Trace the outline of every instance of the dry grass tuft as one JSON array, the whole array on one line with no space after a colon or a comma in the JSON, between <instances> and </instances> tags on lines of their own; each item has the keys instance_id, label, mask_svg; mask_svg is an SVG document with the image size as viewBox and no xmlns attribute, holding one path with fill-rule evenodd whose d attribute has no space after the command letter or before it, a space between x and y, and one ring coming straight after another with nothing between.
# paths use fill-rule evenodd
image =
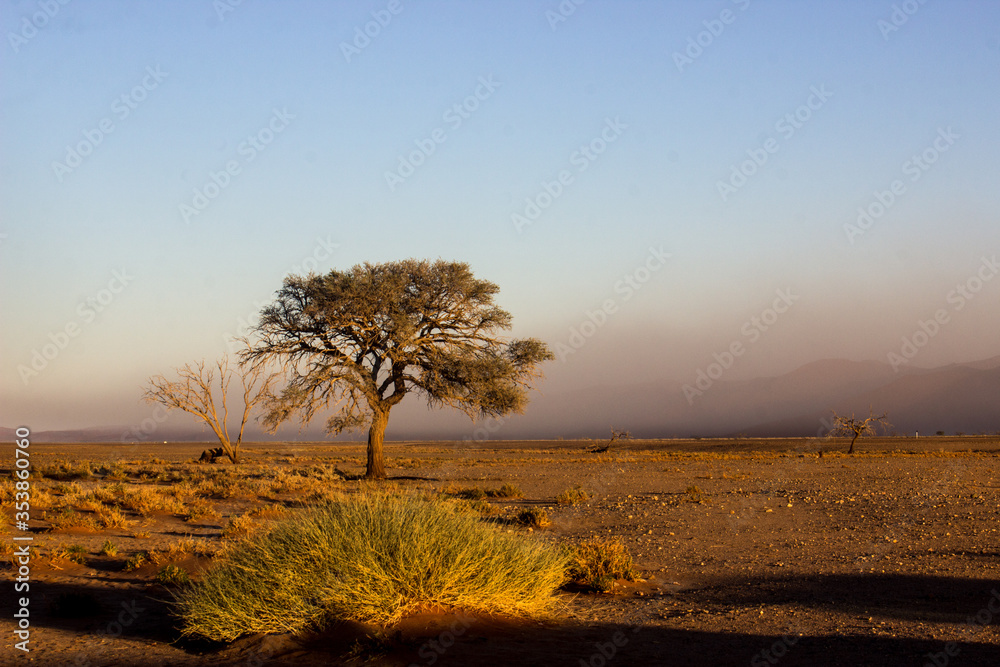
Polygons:
<instances>
[{"instance_id":1,"label":"dry grass tuft","mask_svg":"<svg viewBox=\"0 0 1000 667\"><path fill-rule=\"evenodd\" d=\"M589 499L589 495L579 487L565 490L556 496L556 502L561 505L577 505L587 501Z\"/></svg>"},{"instance_id":2,"label":"dry grass tuft","mask_svg":"<svg viewBox=\"0 0 1000 667\"><path fill-rule=\"evenodd\" d=\"M595 537L585 541L575 547L572 551L571 563L568 572L570 579L582 586L598 591L607 591L611 589L615 580L622 579L633 581L638 578L638 573L635 569L632 557L620 539Z\"/></svg>"},{"instance_id":3,"label":"dry grass tuft","mask_svg":"<svg viewBox=\"0 0 1000 667\"><path fill-rule=\"evenodd\" d=\"M702 503L706 500L703 491L696 485L689 485L685 490L687 502Z\"/></svg>"},{"instance_id":4,"label":"dry grass tuft","mask_svg":"<svg viewBox=\"0 0 1000 667\"><path fill-rule=\"evenodd\" d=\"M116 507L102 507L97 512L97 520L103 528L127 528L132 522L125 513Z\"/></svg>"},{"instance_id":5,"label":"dry grass tuft","mask_svg":"<svg viewBox=\"0 0 1000 667\"><path fill-rule=\"evenodd\" d=\"M546 510L536 507L532 507L521 511L516 517L516 521L523 526L535 529L542 529L552 524Z\"/></svg>"},{"instance_id":6,"label":"dry grass tuft","mask_svg":"<svg viewBox=\"0 0 1000 667\"><path fill-rule=\"evenodd\" d=\"M57 460L50 464L35 465L34 472L37 477L63 481L67 481L79 479L87 479L91 477L93 473L89 463L85 462L77 464L73 464L62 460Z\"/></svg>"},{"instance_id":7,"label":"dry grass tuft","mask_svg":"<svg viewBox=\"0 0 1000 667\"><path fill-rule=\"evenodd\" d=\"M224 528L221 535L224 540L241 540L246 538L266 525L260 518L249 513L242 515L231 518L229 522Z\"/></svg>"},{"instance_id":8,"label":"dry grass tuft","mask_svg":"<svg viewBox=\"0 0 1000 667\"><path fill-rule=\"evenodd\" d=\"M520 488L509 483L506 483L495 489L486 490L486 493L489 497L505 499L510 498L519 498L523 497L523 493Z\"/></svg>"},{"instance_id":9,"label":"dry grass tuft","mask_svg":"<svg viewBox=\"0 0 1000 667\"><path fill-rule=\"evenodd\" d=\"M197 540L191 537L185 537L169 545L166 549L152 550L146 554L148 559L152 564L157 565L168 563L182 559L189 555L209 556L214 553L214 549L205 540Z\"/></svg>"},{"instance_id":10,"label":"dry grass tuft","mask_svg":"<svg viewBox=\"0 0 1000 667\"><path fill-rule=\"evenodd\" d=\"M58 497L50 493L46 489L35 487L31 493L31 505L32 509L37 509L56 508L60 506L60 501Z\"/></svg>"},{"instance_id":11,"label":"dry grass tuft","mask_svg":"<svg viewBox=\"0 0 1000 667\"><path fill-rule=\"evenodd\" d=\"M133 571L138 569L144 565L149 561L149 557L148 553L144 551L141 551L134 554L126 560L123 570L128 571Z\"/></svg>"},{"instance_id":12,"label":"dry grass tuft","mask_svg":"<svg viewBox=\"0 0 1000 667\"><path fill-rule=\"evenodd\" d=\"M53 530L63 530L75 528L83 528L89 530L96 530L98 527L94 519L88 515L81 514L70 508L65 508L60 513L53 515L47 515L46 518L49 522Z\"/></svg>"},{"instance_id":13,"label":"dry grass tuft","mask_svg":"<svg viewBox=\"0 0 1000 667\"><path fill-rule=\"evenodd\" d=\"M86 564L88 553L85 547L81 545L72 545L68 547L62 546L54 548L47 554L47 559L49 563L54 565L58 560L67 560L79 564Z\"/></svg>"},{"instance_id":14,"label":"dry grass tuft","mask_svg":"<svg viewBox=\"0 0 1000 667\"><path fill-rule=\"evenodd\" d=\"M200 498L196 499L184 505L181 513L183 520L189 522L209 518L218 518L220 515L213 504Z\"/></svg>"},{"instance_id":15,"label":"dry grass tuft","mask_svg":"<svg viewBox=\"0 0 1000 667\"><path fill-rule=\"evenodd\" d=\"M177 498L169 494L162 492L159 488L151 486L140 486L138 487L124 487L120 500L121 506L128 510L136 512L142 516L147 517L157 512L182 513L185 508L184 504Z\"/></svg>"},{"instance_id":16,"label":"dry grass tuft","mask_svg":"<svg viewBox=\"0 0 1000 667\"><path fill-rule=\"evenodd\" d=\"M331 618L388 624L411 612L432 605L456 606L472 611L536 615L548 610L555 601L553 593L565 578L566 556L562 552L518 534L506 533L447 503L430 502L411 495L395 495L366 491L320 508L256 534L229 550L204 575L203 580L181 593L177 603L184 622L184 633L228 642L245 634L261 632L296 632Z\"/></svg>"},{"instance_id":17,"label":"dry grass tuft","mask_svg":"<svg viewBox=\"0 0 1000 667\"><path fill-rule=\"evenodd\" d=\"M177 587L190 584L190 578L187 571L174 564L166 564L158 572L156 577L157 581L165 586L172 587Z\"/></svg>"},{"instance_id":18,"label":"dry grass tuft","mask_svg":"<svg viewBox=\"0 0 1000 667\"><path fill-rule=\"evenodd\" d=\"M477 487L461 487L454 484L449 484L442 488L440 493L448 496L460 498L468 500L479 500L487 497L487 492L481 488Z\"/></svg>"}]
</instances>

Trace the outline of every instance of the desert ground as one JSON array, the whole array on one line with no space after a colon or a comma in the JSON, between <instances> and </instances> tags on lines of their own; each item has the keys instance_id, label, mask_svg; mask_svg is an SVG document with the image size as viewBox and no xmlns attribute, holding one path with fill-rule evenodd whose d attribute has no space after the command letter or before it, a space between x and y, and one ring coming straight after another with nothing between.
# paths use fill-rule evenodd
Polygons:
<instances>
[{"instance_id":1,"label":"desert ground","mask_svg":"<svg viewBox=\"0 0 1000 667\"><path fill-rule=\"evenodd\" d=\"M245 534L335 494L364 488L364 443L256 443L245 445L241 464L195 462L209 443L33 444L29 532L13 527L13 443L5 446L3 501L2 664L65 665L686 665L1000 665L1000 436L864 438L850 457L844 440L770 439L622 441L597 454L601 441L387 442L388 487L467 498L497 529L530 533L532 538L567 544L594 536L621 537L634 557L641 579L616 582L610 592L562 589L559 608L544 619L472 616L459 609L431 609L384 630L340 621L308 635L247 636L227 645L182 637L170 607L177 580L197 577L219 551ZM30 593L12 593L17 572L14 537L28 535L31 539ZM30 597L30 653L15 649L15 600ZM529 529L514 518L531 506L545 511L551 524ZM518 487L523 497L476 497L505 483ZM572 502L556 498L574 488L584 492Z\"/></svg>"}]
</instances>

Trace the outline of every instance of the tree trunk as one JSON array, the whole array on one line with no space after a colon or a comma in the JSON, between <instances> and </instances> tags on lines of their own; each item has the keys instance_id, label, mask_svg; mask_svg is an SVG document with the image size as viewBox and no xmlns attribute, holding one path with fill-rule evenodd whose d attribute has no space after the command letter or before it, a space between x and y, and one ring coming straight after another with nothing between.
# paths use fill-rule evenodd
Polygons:
<instances>
[{"instance_id":1,"label":"tree trunk","mask_svg":"<svg viewBox=\"0 0 1000 667\"><path fill-rule=\"evenodd\" d=\"M384 435L388 420L388 412L374 411L368 437L367 460L367 469L365 477L369 479L382 480L386 478L383 447Z\"/></svg>"},{"instance_id":2,"label":"tree trunk","mask_svg":"<svg viewBox=\"0 0 1000 667\"><path fill-rule=\"evenodd\" d=\"M860 434L856 433L853 438L851 444L847 453L851 454L853 453L854 445Z\"/></svg>"},{"instance_id":3,"label":"tree trunk","mask_svg":"<svg viewBox=\"0 0 1000 667\"><path fill-rule=\"evenodd\" d=\"M232 464L238 464L238 452L236 448L230 443L226 442L222 442L224 454L228 457Z\"/></svg>"}]
</instances>

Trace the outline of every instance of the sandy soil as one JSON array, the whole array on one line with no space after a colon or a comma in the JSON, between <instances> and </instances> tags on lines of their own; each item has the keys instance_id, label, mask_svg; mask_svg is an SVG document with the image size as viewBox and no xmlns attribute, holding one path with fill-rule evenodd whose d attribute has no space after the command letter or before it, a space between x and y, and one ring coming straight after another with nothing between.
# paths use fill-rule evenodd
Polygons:
<instances>
[{"instance_id":1,"label":"sandy soil","mask_svg":"<svg viewBox=\"0 0 1000 667\"><path fill-rule=\"evenodd\" d=\"M157 564L123 571L124 560L138 551L164 548L187 537L215 543L229 520L264 502L299 506L306 497L293 491L264 498L240 496L210 499L219 515L188 521L168 512L137 518L129 529L51 528L51 522L33 517L31 533L38 551L30 572L31 653L14 649L15 572L4 558L0 664L141 665L592 665L996 665L1000 657L1000 438L880 438L859 443L860 453L847 457L843 442L794 440L625 441L598 455L593 442L390 443L387 447L391 483L403 488L440 489L446 485L492 488L508 482L524 490L521 500L496 500L499 522L526 506L544 506L554 522L538 538L566 542L595 535L620 536L627 543L646 579L634 583L620 582L611 594L561 592L565 605L557 618L541 621L468 616L460 610L439 610L406 620L379 639L371 639L368 628L342 623L310 636L250 636L228 645L182 640L169 609L170 591L156 581ZM156 470L183 469L206 445L185 443L166 445L31 445L35 463L124 460L126 470L151 460ZM260 443L247 446L246 461L296 471L322 464L352 475L363 471L362 445ZM83 563L43 558L48 550L78 544L88 551ZM556 505L555 495L574 486L591 494L588 501L576 506ZM172 561L194 575L211 559L188 553ZM108 538L120 548L115 556L98 554ZM348 491L361 481L330 482ZM0 539L8 543L20 532L10 528ZM33 482L41 489L58 483L47 479ZM4 474L11 478L12 445ZM144 483L133 475L125 484Z\"/></svg>"}]
</instances>

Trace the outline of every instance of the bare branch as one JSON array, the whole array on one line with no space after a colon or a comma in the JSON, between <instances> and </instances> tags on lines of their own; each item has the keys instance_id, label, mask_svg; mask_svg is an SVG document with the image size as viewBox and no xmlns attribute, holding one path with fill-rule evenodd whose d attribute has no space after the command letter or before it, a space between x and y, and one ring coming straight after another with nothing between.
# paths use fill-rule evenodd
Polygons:
<instances>
[{"instance_id":1,"label":"bare branch","mask_svg":"<svg viewBox=\"0 0 1000 667\"><path fill-rule=\"evenodd\" d=\"M609 441L603 446L590 450L591 453L603 453L609 451L611 445L617 440L631 439L630 431L624 430L617 430L612 426L611 431L612 435Z\"/></svg>"},{"instance_id":2,"label":"bare branch","mask_svg":"<svg viewBox=\"0 0 1000 667\"><path fill-rule=\"evenodd\" d=\"M150 378L143 395L145 402L163 404L168 410L178 409L196 416L212 429L232 463L238 462L239 450L246 422L254 407L269 396L271 388L278 377L275 373L265 374L262 366L238 372L230 369L228 357L224 356L217 361L214 369L206 366L204 360L174 369L181 380L171 382L161 375ZM229 437L227 397L233 374L239 374L244 391L242 397L244 405L239 435L234 444ZM222 412L221 419L217 408L213 389L216 369L218 373L218 391Z\"/></svg>"}]
</instances>

